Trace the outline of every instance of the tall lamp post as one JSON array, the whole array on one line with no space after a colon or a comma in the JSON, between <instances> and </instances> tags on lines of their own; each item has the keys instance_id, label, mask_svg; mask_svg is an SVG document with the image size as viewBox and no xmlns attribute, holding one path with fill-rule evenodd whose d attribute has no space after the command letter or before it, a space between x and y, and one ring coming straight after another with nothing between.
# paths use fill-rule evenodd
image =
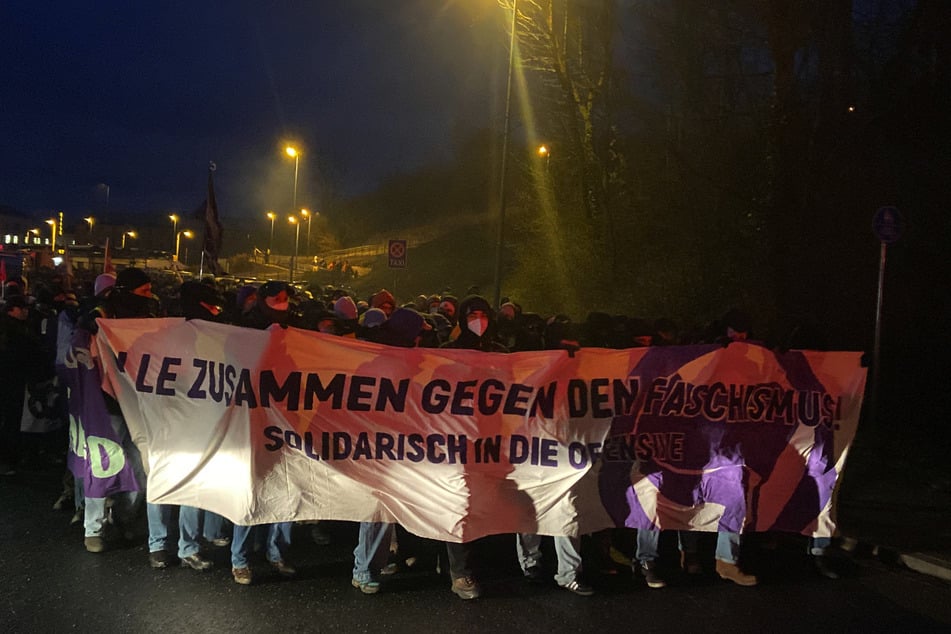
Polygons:
<instances>
[{"instance_id":1,"label":"tall lamp post","mask_svg":"<svg viewBox=\"0 0 951 634\"><path fill-rule=\"evenodd\" d=\"M507 160L510 126L512 83L515 60L515 53L517 37L518 0L513 0L509 58L505 108L503 140L501 152L499 188L499 217L497 231L497 236L495 270L495 307L499 307L501 300L501 273L506 203L506 178Z\"/></svg>"},{"instance_id":2,"label":"tall lamp post","mask_svg":"<svg viewBox=\"0 0 951 634\"><path fill-rule=\"evenodd\" d=\"M297 263L299 243L300 226L300 222L297 217L292 215L288 219L289 223L295 225L295 246L294 255L291 261L290 272L290 282L294 281L295 268Z\"/></svg>"},{"instance_id":3,"label":"tall lamp post","mask_svg":"<svg viewBox=\"0 0 951 634\"><path fill-rule=\"evenodd\" d=\"M300 153L294 146L285 146L285 153L290 157L295 158L294 186L293 193L293 209L297 210L297 193L298 183L299 163Z\"/></svg>"},{"instance_id":4,"label":"tall lamp post","mask_svg":"<svg viewBox=\"0 0 951 634\"><path fill-rule=\"evenodd\" d=\"M94 216L84 217L84 221L88 224L89 229L88 236L89 240L89 244L92 244L92 239L93 229L95 222Z\"/></svg>"},{"instance_id":5,"label":"tall lamp post","mask_svg":"<svg viewBox=\"0 0 951 634\"><path fill-rule=\"evenodd\" d=\"M177 231L177 227L179 220L179 216L175 214L171 214L167 217L173 222L173 234L176 238L176 245L177 245L178 235ZM177 259L177 246L176 247L176 261Z\"/></svg>"},{"instance_id":6,"label":"tall lamp post","mask_svg":"<svg viewBox=\"0 0 951 634\"><path fill-rule=\"evenodd\" d=\"M274 223L277 216L274 212L268 211L265 216L271 221L271 228L270 233L269 244L266 256L266 263L269 264L270 262L270 257L272 250L274 234Z\"/></svg>"},{"instance_id":7,"label":"tall lamp post","mask_svg":"<svg viewBox=\"0 0 951 634\"><path fill-rule=\"evenodd\" d=\"M54 255L56 254L56 243L57 225L57 221L54 219L47 219L46 223L52 227L51 253Z\"/></svg>"},{"instance_id":8,"label":"tall lamp post","mask_svg":"<svg viewBox=\"0 0 951 634\"><path fill-rule=\"evenodd\" d=\"M313 218L313 214L307 209L301 209L300 212L303 217L307 219L306 249L305 253L309 256L311 253L310 237L311 235L311 226Z\"/></svg>"},{"instance_id":9,"label":"tall lamp post","mask_svg":"<svg viewBox=\"0 0 951 634\"><path fill-rule=\"evenodd\" d=\"M28 229L25 237L25 241L28 245L29 243L31 233L38 239L40 235L40 228L36 228L32 229Z\"/></svg>"},{"instance_id":10,"label":"tall lamp post","mask_svg":"<svg viewBox=\"0 0 951 634\"><path fill-rule=\"evenodd\" d=\"M179 257L180 239L182 235L189 239L193 237L193 233L188 230L184 230L176 233L175 252L174 261L179 261Z\"/></svg>"},{"instance_id":11,"label":"tall lamp post","mask_svg":"<svg viewBox=\"0 0 951 634\"><path fill-rule=\"evenodd\" d=\"M134 231L127 231L122 234L121 246L120 247L121 249L125 249L126 243L126 238L128 237L133 239L137 239L137 233Z\"/></svg>"}]
</instances>

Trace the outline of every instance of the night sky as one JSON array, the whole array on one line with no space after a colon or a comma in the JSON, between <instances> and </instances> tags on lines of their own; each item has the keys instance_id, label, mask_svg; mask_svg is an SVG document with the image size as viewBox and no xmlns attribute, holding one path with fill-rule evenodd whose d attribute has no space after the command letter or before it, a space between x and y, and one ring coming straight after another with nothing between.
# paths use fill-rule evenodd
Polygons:
<instances>
[{"instance_id":1,"label":"night sky","mask_svg":"<svg viewBox=\"0 0 951 634\"><path fill-rule=\"evenodd\" d=\"M32 215L63 209L69 216L104 211L108 184L110 212L163 213L193 209L203 200L207 163L215 160L219 203L223 216L246 216L291 206L294 164L281 150L287 140L303 149L297 206L318 205L322 183L344 195L370 191L385 176L449 158L455 131L494 125L499 116L507 53L504 11L495 0L324 0L262 3L243 0L212 2L65 2L6 0L0 6L0 203Z\"/></svg>"}]
</instances>

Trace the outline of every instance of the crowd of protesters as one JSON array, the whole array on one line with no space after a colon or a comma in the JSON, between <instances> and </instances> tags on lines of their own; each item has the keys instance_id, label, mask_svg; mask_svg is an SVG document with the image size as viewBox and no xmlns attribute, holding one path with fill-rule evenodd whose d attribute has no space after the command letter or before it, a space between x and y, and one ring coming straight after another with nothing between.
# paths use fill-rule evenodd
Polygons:
<instances>
[{"instance_id":1,"label":"crowd of protesters","mask_svg":"<svg viewBox=\"0 0 951 634\"><path fill-rule=\"evenodd\" d=\"M472 287L460 297L446 292L400 301L385 288L363 299L342 288L327 287L312 293L281 281L222 287L212 278L184 282L132 267L78 281L51 274L30 289L22 279L4 284L0 331L0 476L13 476L23 464L42 459L62 465L66 452L67 394L55 371L55 360L69 342L64 329L96 333L98 319L113 319L179 316L261 329L278 324L400 347L443 347L505 352L591 347L623 349L636 347L752 340L752 325L748 314L736 309L685 338L671 319L652 320L592 311L581 323L562 314L547 316L531 312L506 297L497 308ZM178 564L198 571L213 567L202 553L202 540L216 547L230 546L234 582L245 585L254 582L250 562L254 549L263 549L269 565L282 576L293 576L297 572L287 558L293 524L286 522L251 527L232 525L222 517L203 509L144 503L145 476L139 459L135 469L140 489L104 498L85 497L81 477L72 482L68 470L56 509L74 503L73 523L83 523L85 549L98 554L122 539L135 539L133 527L145 511L148 528L149 565L158 569ZM381 578L413 564L420 540L396 525L364 522L359 527L351 584L366 595L378 592ZM591 536L597 555L607 562L623 562L652 589L666 586L657 566L659 531L621 529ZM558 566L554 579L560 587L584 597L595 593L583 575L580 538L556 537L553 544ZM477 543L447 543L444 549L454 593L465 600L482 594L471 562L479 549ZM740 534L723 532L717 534L716 571L719 576L740 585L755 585L758 578L740 568ZM516 535L516 556L526 579L544 582L540 535ZM697 535L684 532L678 536L682 569L690 575L702 572ZM140 452L128 437L118 403L103 392L112 427L122 439L127 456L138 458ZM829 540L812 540L809 545L821 575L838 576L827 556ZM822 349L821 336L799 329L786 346ZM26 418L48 421L46 434L21 434ZM329 541L319 522L311 525L313 539L320 545ZM34 435L43 442L22 443Z\"/></svg>"}]
</instances>

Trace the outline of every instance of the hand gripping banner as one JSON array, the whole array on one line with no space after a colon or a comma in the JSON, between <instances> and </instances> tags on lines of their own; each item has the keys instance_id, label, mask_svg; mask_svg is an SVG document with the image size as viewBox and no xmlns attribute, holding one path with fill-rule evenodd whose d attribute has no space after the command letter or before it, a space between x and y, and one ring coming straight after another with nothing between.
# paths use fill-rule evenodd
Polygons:
<instances>
[{"instance_id":1,"label":"hand gripping banner","mask_svg":"<svg viewBox=\"0 0 951 634\"><path fill-rule=\"evenodd\" d=\"M791 352L781 355L751 344L620 350L591 349L500 354L463 350L394 348L291 328L260 331L198 321L152 320L100 320L98 343L106 389L116 396L148 468L148 500L157 503L186 504L214 511L240 524L312 519L397 522L420 536L461 542L496 533L582 534L616 524L644 528L712 530L787 530L825 536L833 530L831 495L857 425L865 376L858 353Z\"/></svg>"}]
</instances>

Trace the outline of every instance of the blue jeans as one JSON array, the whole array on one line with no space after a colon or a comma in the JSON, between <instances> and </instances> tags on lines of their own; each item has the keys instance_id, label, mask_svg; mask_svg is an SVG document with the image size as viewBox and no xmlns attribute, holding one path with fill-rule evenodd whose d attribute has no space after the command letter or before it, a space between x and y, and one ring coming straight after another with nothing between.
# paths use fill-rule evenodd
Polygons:
<instances>
[{"instance_id":1,"label":"blue jeans","mask_svg":"<svg viewBox=\"0 0 951 634\"><path fill-rule=\"evenodd\" d=\"M283 560L286 552L291 543L291 534L292 522L282 522L253 526L234 525L233 538L231 546L232 568L248 568L248 561L253 545L253 537L256 530L266 530L266 556L268 561L273 563Z\"/></svg>"},{"instance_id":2,"label":"blue jeans","mask_svg":"<svg viewBox=\"0 0 951 634\"><path fill-rule=\"evenodd\" d=\"M814 537L809 539L808 550L809 554L815 556L823 556L827 554L827 550L831 547L832 542L832 538L826 537Z\"/></svg>"},{"instance_id":3,"label":"blue jeans","mask_svg":"<svg viewBox=\"0 0 951 634\"><path fill-rule=\"evenodd\" d=\"M169 549L170 543L169 534L176 506L172 505L147 503L147 510L149 537L148 544L150 553ZM200 549L199 537L200 517L201 510L195 507L187 506L180 506L178 516L178 557L182 558L197 554Z\"/></svg>"},{"instance_id":4,"label":"blue jeans","mask_svg":"<svg viewBox=\"0 0 951 634\"><path fill-rule=\"evenodd\" d=\"M724 531L718 531L715 558L728 563L736 564L739 562L741 543L741 534ZM689 531L680 531L680 549L684 552L696 554L697 543L696 534ZM684 534L689 532L689 536Z\"/></svg>"},{"instance_id":5,"label":"blue jeans","mask_svg":"<svg viewBox=\"0 0 951 634\"><path fill-rule=\"evenodd\" d=\"M560 585L565 585L577 579L582 570L582 558L580 552L580 537L554 536L553 539L558 567L554 580ZM518 533L516 537L516 550L520 566L524 572L533 567L540 565L542 557L540 548L542 535L533 534L524 534Z\"/></svg>"},{"instance_id":6,"label":"blue jeans","mask_svg":"<svg viewBox=\"0 0 951 634\"><path fill-rule=\"evenodd\" d=\"M105 525L108 520L108 512L106 506L106 498L91 498L87 497L83 499L85 504L84 513L84 529L86 537L95 536L102 536ZM131 526L144 498L143 492L123 492L112 495L113 503L113 514L115 519L124 526Z\"/></svg>"},{"instance_id":7,"label":"blue jeans","mask_svg":"<svg viewBox=\"0 0 951 634\"><path fill-rule=\"evenodd\" d=\"M203 535L206 541L210 541L221 538L226 536L225 527L226 519L222 516L210 511L203 510Z\"/></svg>"},{"instance_id":8,"label":"blue jeans","mask_svg":"<svg viewBox=\"0 0 951 634\"><path fill-rule=\"evenodd\" d=\"M358 541L354 551L354 564L352 578L360 583L366 583L374 579L377 572L385 565L388 554L388 548L392 533L393 525L389 523L375 522L360 522Z\"/></svg>"},{"instance_id":9,"label":"blue jeans","mask_svg":"<svg viewBox=\"0 0 951 634\"><path fill-rule=\"evenodd\" d=\"M635 557L638 562L646 562L656 560L659 556L659 543L660 531L654 530L636 529L636 552Z\"/></svg>"}]
</instances>

